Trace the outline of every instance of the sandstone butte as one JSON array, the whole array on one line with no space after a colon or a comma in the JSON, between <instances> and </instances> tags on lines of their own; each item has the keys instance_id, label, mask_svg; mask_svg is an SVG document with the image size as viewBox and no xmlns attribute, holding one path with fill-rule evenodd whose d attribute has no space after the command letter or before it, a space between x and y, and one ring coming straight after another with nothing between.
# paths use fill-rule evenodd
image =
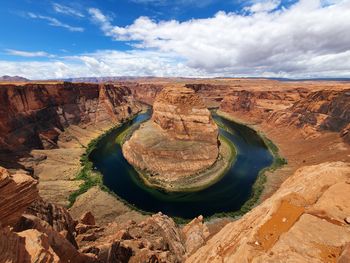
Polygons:
<instances>
[{"instance_id":1,"label":"sandstone butte","mask_svg":"<svg viewBox=\"0 0 350 263\"><path fill-rule=\"evenodd\" d=\"M350 262L349 202L350 196L350 84L340 82L285 82L241 79L187 80L142 79L116 85L58 83L0 84L0 164L8 169L0 168L0 262L202 262L287 262L314 263L329 262L345 263ZM289 164L280 169L266 173L267 180L260 204L239 219L217 219L212 222L204 222L200 216L181 228L170 218L160 213L150 216L143 215L131 210L107 192L103 192L97 186L80 195L69 211L65 208L69 194L76 190L82 182L73 178L80 168L79 160L88 142L122 121L129 118L142 108L134 99L152 105L163 88L175 82L179 82L194 90L196 94L203 98L207 106L220 107L221 113L230 118L246 123L265 134L277 144L283 157L287 158Z\"/></svg>"},{"instance_id":2,"label":"sandstone butte","mask_svg":"<svg viewBox=\"0 0 350 263\"><path fill-rule=\"evenodd\" d=\"M161 180L169 182L174 182L180 178L187 177L203 171L212 166L216 161L219 155L218 128L211 116L210 112L199 96L191 89L180 87L164 88L156 98L153 107L153 112L151 120L143 123L139 129L134 132L130 139L123 144L123 153L128 162L138 169L151 174L152 180Z\"/></svg>"}]
</instances>

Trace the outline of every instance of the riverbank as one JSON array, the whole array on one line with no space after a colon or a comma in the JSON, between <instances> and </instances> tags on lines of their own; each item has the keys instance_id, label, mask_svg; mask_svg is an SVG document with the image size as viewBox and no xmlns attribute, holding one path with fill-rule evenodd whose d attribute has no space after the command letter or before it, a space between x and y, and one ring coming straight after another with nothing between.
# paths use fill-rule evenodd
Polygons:
<instances>
[{"instance_id":1,"label":"riverbank","mask_svg":"<svg viewBox=\"0 0 350 263\"><path fill-rule=\"evenodd\" d=\"M164 179L160 176L155 176L148 173L144 171L137 170L140 178L144 184L150 187L158 189L169 192L193 192L202 190L207 188L219 181L225 174L230 167L234 162L236 158L236 150L234 145L227 139L223 136L219 137L220 144L219 151L219 155L216 162L212 166L207 169L203 171L188 177L184 177L169 181Z\"/></svg>"},{"instance_id":2,"label":"riverbank","mask_svg":"<svg viewBox=\"0 0 350 263\"><path fill-rule=\"evenodd\" d=\"M102 178L100 174L93 170L92 165L84 166L81 161L94 143L109 131L115 129L119 125L128 119L124 119L121 123L113 123L109 121L92 124L87 124L79 126L72 125L65 130L60 136L58 143L60 149L34 150L31 152L34 169L34 176L40 179L38 187L40 195L46 201L68 207L70 212L75 219L79 219L82 214L89 211L93 212L97 223L101 225L105 225L114 222L120 223L128 221L132 217L136 222L140 222L149 216L140 213L126 205L121 201L101 187ZM142 106L139 108L134 116L138 116ZM88 179L85 174L88 174Z\"/></svg>"},{"instance_id":3,"label":"riverbank","mask_svg":"<svg viewBox=\"0 0 350 263\"><path fill-rule=\"evenodd\" d=\"M104 182L112 191L116 193L116 197L132 208L141 212L148 211L156 212L155 208L158 201L159 203L159 210L169 214L162 204L163 201L167 202L170 201L175 203L168 203L170 207L177 203L177 198L183 199L176 207L181 210L181 203L191 202L193 194L198 193L198 200L204 200L200 203L196 204L198 210L196 213L190 212L186 215L187 212L178 214L183 214L184 218L191 218L203 213L204 215L210 211L216 212L214 207L210 208L202 206L210 200L214 200L211 195L215 194L218 204L223 204L232 199L233 200L229 203L232 210L223 207L218 209L227 211L228 212L213 215L213 217L237 216L249 211L255 204L262 191L264 183L264 176L258 174L259 170L271 164L271 154L262 144L263 139L253 130L244 126L240 126L229 121L222 123L221 132L220 140L221 140L220 156L219 160L214 167L194 177L178 182L178 191L173 191L174 187L169 191L158 191L159 188L164 189L163 184L160 188L158 181L154 182L149 180L148 174L139 174L133 169L121 155L120 149L121 145L142 122L147 119L146 114L138 121L128 124L121 129L105 139L94 154L93 160L96 166L104 167ZM236 161L237 153L234 143L238 143L239 147L238 151L242 154L240 158L241 162L234 166L232 161ZM215 187L210 189L211 194L207 193L202 196L201 191L215 184ZM232 170L229 177L223 177L232 166ZM175 217L177 213L170 212L170 215ZM237 195L232 196L232 191L237 192ZM207 195L212 197L206 201ZM129 169L134 171L130 175ZM221 135L229 136L227 139ZM250 141L250 136L255 139ZM165 182L167 187L170 182ZM237 202L242 205L236 206ZM255 153L260 153L256 156L255 160ZM118 170L118 177L115 177ZM118 148L112 145L118 145ZM252 190L252 184L255 183ZM173 195L176 193L180 195ZM248 195L252 192L251 196Z\"/></svg>"},{"instance_id":4,"label":"riverbank","mask_svg":"<svg viewBox=\"0 0 350 263\"><path fill-rule=\"evenodd\" d=\"M288 160L282 157L279 149L277 145L275 145L273 141L267 137L267 136L262 130L256 129L257 127L240 119L237 119L231 116L228 113L218 110L217 109L216 114L231 121L244 125L257 132L264 142L264 143L272 155L273 157L273 162L270 166L265 168L259 172L259 176L257 177L256 181L253 186L253 192L251 197L242 208L243 210L243 214L248 211L259 201L261 196L264 191L266 185L271 177L266 176L267 173L272 173L279 169L288 164Z\"/></svg>"},{"instance_id":5,"label":"riverbank","mask_svg":"<svg viewBox=\"0 0 350 263\"><path fill-rule=\"evenodd\" d=\"M260 134L262 138L267 138L273 141L274 147L278 149L279 155L289 162L278 169L273 169L265 171L266 181L258 202L263 202L278 190L282 183L300 167L308 165L316 165L323 162L334 161L350 162L350 149L335 132L319 132L314 136L310 137L301 129L291 126L286 127L281 125L277 126L275 123L271 123L266 120L262 120L258 121L249 114L237 114L233 112L229 112L217 111L223 116L254 129Z\"/></svg>"}]
</instances>

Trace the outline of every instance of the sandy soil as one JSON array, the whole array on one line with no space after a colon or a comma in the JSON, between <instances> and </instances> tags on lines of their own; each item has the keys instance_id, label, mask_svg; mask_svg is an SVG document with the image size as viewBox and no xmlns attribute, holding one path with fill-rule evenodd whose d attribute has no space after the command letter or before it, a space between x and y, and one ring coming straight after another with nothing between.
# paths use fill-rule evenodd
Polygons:
<instances>
[{"instance_id":1,"label":"sandy soil","mask_svg":"<svg viewBox=\"0 0 350 263\"><path fill-rule=\"evenodd\" d=\"M75 177L81 168L80 161L80 156L84 153L89 142L103 133L113 126L109 123L102 123L98 125L88 125L83 127L75 126L71 126L61 135L58 143L60 147L59 149L43 150L33 150L31 153L35 159L44 159L34 166L34 176L40 179L38 187L40 195L44 200L67 207L69 204L68 197L79 188L82 181L75 180ZM125 222L132 219L136 221L140 221L146 217L137 212L132 210L123 203L113 196L103 191L97 187L95 187L78 197L75 203L70 209L72 214L75 219L79 219L82 214L89 211L93 213L98 223L104 225L113 222Z\"/></svg>"}]
</instances>

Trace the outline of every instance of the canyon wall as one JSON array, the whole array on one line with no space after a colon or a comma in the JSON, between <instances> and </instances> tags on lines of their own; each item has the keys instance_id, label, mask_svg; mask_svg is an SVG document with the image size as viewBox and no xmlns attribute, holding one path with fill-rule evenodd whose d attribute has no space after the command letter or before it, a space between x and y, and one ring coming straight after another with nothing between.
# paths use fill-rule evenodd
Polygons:
<instances>
[{"instance_id":1,"label":"canyon wall","mask_svg":"<svg viewBox=\"0 0 350 263\"><path fill-rule=\"evenodd\" d=\"M5 152L18 152L30 149L57 148L56 144L60 133L67 127L71 125L106 122L115 123L127 118L138 111L132 98L131 90L126 87L116 87L112 85L103 85L80 83L55 83L53 84L47 83L45 84L5 85L0 85L0 151Z\"/></svg>"},{"instance_id":2,"label":"canyon wall","mask_svg":"<svg viewBox=\"0 0 350 263\"><path fill-rule=\"evenodd\" d=\"M152 84L132 83L125 83L123 85L128 87L132 92L134 98L139 101L146 104L151 105L153 105L153 103L156 97L160 92L162 89L166 87L166 85L164 84Z\"/></svg>"},{"instance_id":3,"label":"canyon wall","mask_svg":"<svg viewBox=\"0 0 350 263\"><path fill-rule=\"evenodd\" d=\"M221 262L307 262L348 262L350 249L350 231L349 227L350 221L350 207L348 203L350 196L350 164L335 162L300 168L296 173L286 180L275 194L238 220L228 224L185 262L208 262L212 263Z\"/></svg>"},{"instance_id":4,"label":"canyon wall","mask_svg":"<svg viewBox=\"0 0 350 263\"><path fill-rule=\"evenodd\" d=\"M348 134L350 119L350 89L340 90L326 90L311 92L304 89L295 89L297 90L281 91L235 91L226 96L222 101L220 106L220 110L227 112L239 120L251 123L258 123L267 122L273 125L280 126L291 126L300 129L309 135L324 131L338 132L344 139L348 143Z\"/></svg>"}]
</instances>

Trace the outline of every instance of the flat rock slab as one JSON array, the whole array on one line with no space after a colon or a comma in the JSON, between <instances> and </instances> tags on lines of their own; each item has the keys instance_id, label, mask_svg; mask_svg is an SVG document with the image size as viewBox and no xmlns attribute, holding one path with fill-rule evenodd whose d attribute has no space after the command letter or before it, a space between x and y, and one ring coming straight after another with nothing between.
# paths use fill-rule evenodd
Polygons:
<instances>
[{"instance_id":1,"label":"flat rock slab","mask_svg":"<svg viewBox=\"0 0 350 263\"><path fill-rule=\"evenodd\" d=\"M149 216L144 216L137 212L132 210L122 202L110 194L101 190L99 187L93 187L83 194L79 196L76 200L74 204L70 209L70 212L74 219L78 219L85 213L90 211L94 214L97 225L102 225L106 224L110 222L114 222L118 223L127 221L131 219L131 218L135 221L140 222Z\"/></svg>"}]
</instances>

